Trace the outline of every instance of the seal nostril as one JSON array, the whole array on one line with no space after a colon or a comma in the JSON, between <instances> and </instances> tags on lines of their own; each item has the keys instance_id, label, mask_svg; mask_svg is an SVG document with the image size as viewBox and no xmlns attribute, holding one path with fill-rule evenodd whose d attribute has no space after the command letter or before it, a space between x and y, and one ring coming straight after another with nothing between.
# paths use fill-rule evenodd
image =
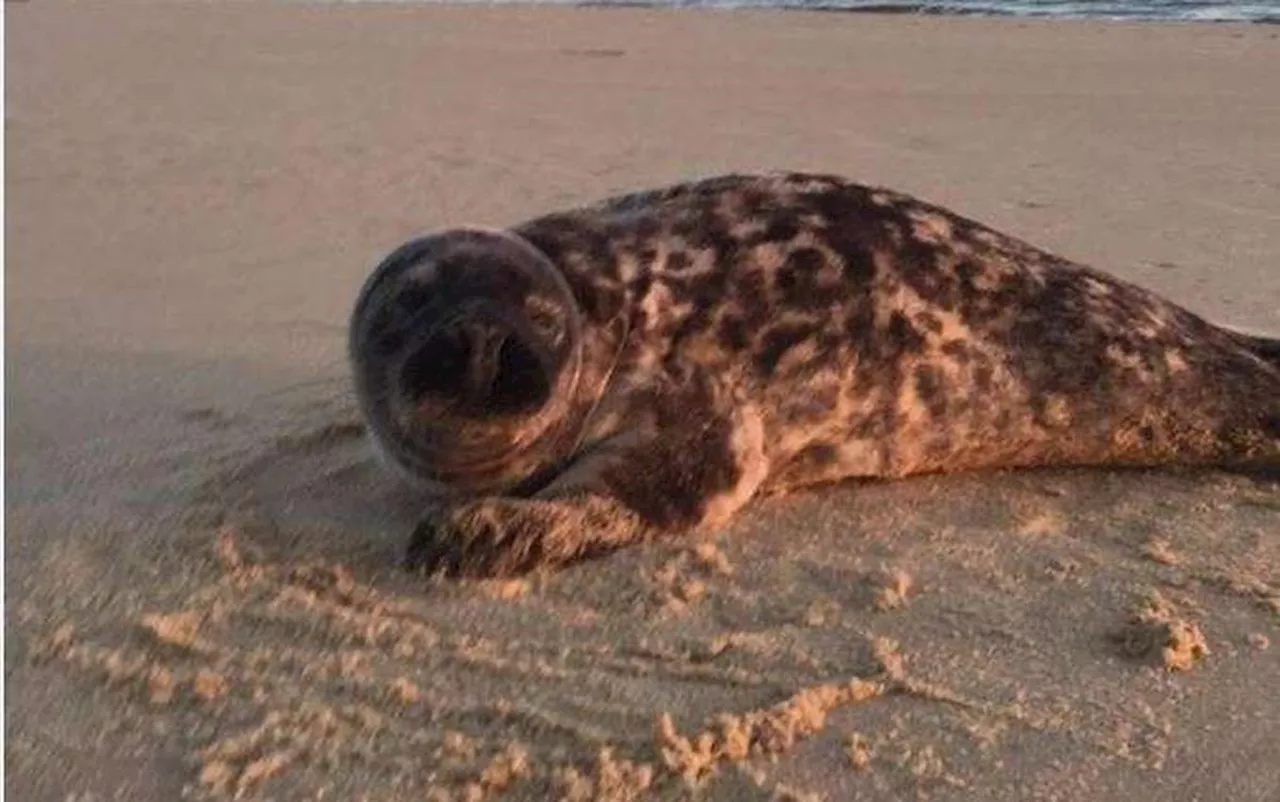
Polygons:
<instances>
[{"instance_id":1,"label":"seal nostril","mask_svg":"<svg viewBox=\"0 0 1280 802\"><path fill-rule=\"evenodd\" d=\"M419 401L431 397L446 399L456 397L466 380L470 358L470 342L452 332L445 332L432 337L403 363L400 373L400 385L406 397Z\"/></svg>"},{"instance_id":2,"label":"seal nostril","mask_svg":"<svg viewBox=\"0 0 1280 802\"><path fill-rule=\"evenodd\" d=\"M436 334L414 351L401 367L399 379L401 392L416 403L435 402L434 415L446 411L476 418L494 417L535 412L547 402L551 394L551 376L534 351L509 331L487 326L469 326Z\"/></svg>"},{"instance_id":3,"label":"seal nostril","mask_svg":"<svg viewBox=\"0 0 1280 802\"><path fill-rule=\"evenodd\" d=\"M515 337L509 337L502 344L497 357L498 370L489 401L495 410L509 414L534 411L542 407L549 399L551 392L551 378L543 365L529 348Z\"/></svg>"}]
</instances>

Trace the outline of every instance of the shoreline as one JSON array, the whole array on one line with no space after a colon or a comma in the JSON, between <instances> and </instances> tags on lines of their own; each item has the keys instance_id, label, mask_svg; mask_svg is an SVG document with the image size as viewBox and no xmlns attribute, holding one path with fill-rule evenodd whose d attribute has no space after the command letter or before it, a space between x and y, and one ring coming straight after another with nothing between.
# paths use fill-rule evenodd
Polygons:
<instances>
[{"instance_id":1,"label":"shoreline","mask_svg":"<svg viewBox=\"0 0 1280 802\"><path fill-rule=\"evenodd\" d=\"M507 8L523 6L592 9L633 9L651 11L716 12L799 12L864 15L875 17L1004 19L1027 21L1121 24L1226 25L1280 25L1280 12L1269 12L1256 18L1228 17L1219 15L1171 16L1153 13L1119 14L1025 10L1010 10L994 7L988 8L954 7L925 1L904 3L874 2L856 6L844 6L835 1L803 5L800 0L785 0L772 4L738 0L710 0L706 2L687 2L665 3L660 0L313 0L318 5L345 5L442 6Z\"/></svg>"}]
</instances>

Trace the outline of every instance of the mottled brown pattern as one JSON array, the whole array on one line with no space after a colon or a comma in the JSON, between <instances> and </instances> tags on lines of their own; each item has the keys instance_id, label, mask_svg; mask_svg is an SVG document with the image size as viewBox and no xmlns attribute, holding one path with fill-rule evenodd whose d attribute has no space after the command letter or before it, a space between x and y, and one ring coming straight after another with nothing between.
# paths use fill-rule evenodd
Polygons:
<instances>
[{"instance_id":1,"label":"mottled brown pattern","mask_svg":"<svg viewBox=\"0 0 1280 802\"><path fill-rule=\"evenodd\" d=\"M756 494L842 479L1036 465L1277 464L1280 456L1280 344L1221 329L1142 288L1050 254L939 207L898 193L822 174L719 177L620 197L526 222L503 233L449 232L421 241L411 259L389 258L369 282L353 320L352 353L363 404L393 461L407 443L449 440L449 448L421 451L410 471L432 478L453 500L415 532L412 562L461 574L505 573L576 559L654 534L718 525ZM478 297L499 305L476 321L447 322ZM379 397L401 411L398 425L379 410ZM460 238L471 238L448 258L432 256ZM400 364L417 366L408 379L386 378ZM487 445L470 451L462 432ZM435 388L429 405L416 393Z\"/></svg>"}]
</instances>

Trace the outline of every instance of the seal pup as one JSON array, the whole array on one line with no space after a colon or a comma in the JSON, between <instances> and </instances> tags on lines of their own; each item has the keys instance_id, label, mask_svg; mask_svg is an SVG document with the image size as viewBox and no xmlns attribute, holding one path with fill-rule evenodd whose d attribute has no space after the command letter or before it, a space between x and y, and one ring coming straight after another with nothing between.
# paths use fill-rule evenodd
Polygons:
<instances>
[{"instance_id":1,"label":"seal pup","mask_svg":"<svg viewBox=\"0 0 1280 802\"><path fill-rule=\"evenodd\" d=\"M350 326L350 355L360 407L379 452L443 502L411 535L406 564L455 576L497 576L573 561L653 536L721 525L753 497L836 480L1011 467L1205 465L1280 465L1280 341L1228 331L1140 287L1055 255L921 199L825 174L773 173L707 178L542 216L505 230L458 228L407 242L378 265L359 293Z\"/></svg>"}]
</instances>

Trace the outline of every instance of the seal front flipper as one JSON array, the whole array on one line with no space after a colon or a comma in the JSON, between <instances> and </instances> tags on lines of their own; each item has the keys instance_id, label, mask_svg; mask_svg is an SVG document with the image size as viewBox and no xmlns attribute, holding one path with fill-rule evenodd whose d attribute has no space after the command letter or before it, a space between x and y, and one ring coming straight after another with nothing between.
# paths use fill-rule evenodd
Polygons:
<instances>
[{"instance_id":1,"label":"seal front flipper","mask_svg":"<svg viewBox=\"0 0 1280 802\"><path fill-rule=\"evenodd\" d=\"M489 578L522 574L543 566L559 565L602 554L643 539L647 530L640 518L613 499L587 494L555 499L524 499L495 496L460 503L425 518L413 532L406 554L405 567L426 573L441 573L450 577Z\"/></svg>"},{"instance_id":2,"label":"seal front flipper","mask_svg":"<svg viewBox=\"0 0 1280 802\"><path fill-rule=\"evenodd\" d=\"M728 393L698 382L696 391L652 393L645 403L645 413L631 419L644 421L641 427L622 430L590 449L531 499L491 496L459 503L423 520L411 538L405 563L412 569L451 576L490 577L518 574L538 568L562 565L612 551L637 541L723 524L754 495L767 474L761 419L754 406L734 402Z\"/></svg>"}]
</instances>

